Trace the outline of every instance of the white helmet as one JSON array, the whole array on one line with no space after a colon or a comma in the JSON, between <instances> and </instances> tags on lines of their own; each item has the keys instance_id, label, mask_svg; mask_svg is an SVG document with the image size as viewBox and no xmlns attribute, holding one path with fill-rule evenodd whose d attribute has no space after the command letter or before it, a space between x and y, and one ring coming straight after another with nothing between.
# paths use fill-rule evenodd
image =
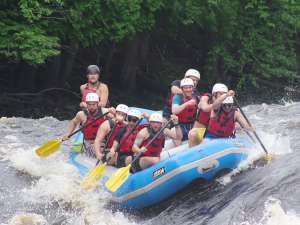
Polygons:
<instances>
[{"instance_id":1,"label":"white helmet","mask_svg":"<svg viewBox=\"0 0 300 225\"><path fill-rule=\"evenodd\" d=\"M152 113L149 118L149 121L152 122L157 122L162 123L163 122L163 118L161 114L159 113Z\"/></svg>"},{"instance_id":2,"label":"white helmet","mask_svg":"<svg viewBox=\"0 0 300 225\"><path fill-rule=\"evenodd\" d=\"M85 101L88 102L99 102L99 98L98 94L94 93L88 93L86 96Z\"/></svg>"},{"instance_id":3,"label":"white helmet","mask_svg":"<svg viewBox=\"0 0 300 225\"><path fill-rule=\"evenodd\" d=\"M182 79L180 83L180 87L187 86L193 86L194 88L194 83L192 79L188 78L183 78L185 79Z\"/></svg>"},{"instance_id":4,"label":"white helmet","mask_svg":"<svg viewBox=\"0 0 300 225\"><path fill-rule=\"evenodd\" d=\"M128 113L128 117L129 116L137 117L139 120L142 116L142 114L139 110L135 109L129 109Z\"/></svg>"},{"instance_id":5,"label":"white helmet","mask_svg":"<svg viewBox=\"0 0 300 225\"><path fill-rule=\"evenodd\" d=\"M116 111L125 113L126 115L128 113L129 107L127 105L123 104L119 104L118 106L117 104Z\"/></svg>"},{"instance_id":6,"label":"white helmet","mask_svg":"<svg viewBox=\"0 0 300 225\"><path fill-rule=\"evenodd\" d=\"M217 83L213 86L212 93L213 94L217 92L228 92L228 88L225 84L219 83Z\"/></svg>"},{"instance_id":7,"label":"white helmet","mask_svg":"<svg viewBox=\"0 0 300 225\"><path fill-rule=\"evenodd\" d=\"M200 72L198 70L194 69L188 69L186 72L184 77L187 78L185 77L190 77L190 76L198 78L200 81Z\"/></svg>"},{"instance_id":8,"label":"white helmet","mask_svg":"<svg viewBox=\"0 0 300 225\"><path fill-rule=\"evenodd\" d=\"M223 104L233 104L234 102L233 98L234 97L230 96L228 97L223 100Z\"/></svg>"}]
</instances>

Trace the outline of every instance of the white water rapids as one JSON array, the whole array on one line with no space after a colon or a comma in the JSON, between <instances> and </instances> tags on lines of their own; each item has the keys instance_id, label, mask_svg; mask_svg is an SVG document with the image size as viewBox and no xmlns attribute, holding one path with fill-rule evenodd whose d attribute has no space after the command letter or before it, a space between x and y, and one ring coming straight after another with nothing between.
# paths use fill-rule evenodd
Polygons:
<instances>
[{"instance_id":1,"label":"white water rapids","mask_svg":"<svg viewBox=\"0 0 300 225\"><path fill-rule=\"evenodd\" d=\"M137 224L174 224L208 224L257 225L295 225L300 223L300 141L298 137L300 133L300 103L286 103L282 105L251 105L244 108L245 112L254 125L259 135L268 150L275 157L270 163L262 165L254 165L253 161L265 155L262 149L258 147L248 160L240 165L238 169L219 179L217 183L203 190L194 187L179 194L163 204L138 213L124 212L115 209L108 204L110 196L103 191L83 192L79 186L81 178L77 172L67 161L68 151L72 142L64 143L58 152L46 159L40 158L35 154L34 150L46 141L63 136L68 121L59 121L51 117L39 119L11 118L1 118L0 123L0 167L1 171L0 198L0 224L31 224L80 225L89 224L93 225L102 224L112 225Z\"/></svg>"}]
</instances>

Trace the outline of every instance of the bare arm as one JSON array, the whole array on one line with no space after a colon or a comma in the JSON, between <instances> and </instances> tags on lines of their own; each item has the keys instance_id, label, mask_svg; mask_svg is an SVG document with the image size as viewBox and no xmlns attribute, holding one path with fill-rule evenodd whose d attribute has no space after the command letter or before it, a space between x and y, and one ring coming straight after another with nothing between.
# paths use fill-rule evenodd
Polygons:
<instances>
[{"instance_id":1,"label":"bare arm","mask_svg":"<svg viewBox=\"0 0 300 225\"><path fill-rule=\"evenodd\" d=\"M180 87L174 85L172 86L171 87L171 93L174 95L178 94L182 94L182 91Z\"/></svg>"},{"instance_id":2,"label":"bare arm","mask_svg":"<svg viewBox=\"0 0 300 225\"><path fill-rule=\"evenodd\" d=\"M178 115L176 114L178 114L187 107L191 105L195 105L197 104L195 100L193 99L190 100L180 105L176 104L172 104L172 114Z\"/></svg>"},{"instance_id":3,"label":"bare arm","mask_svg":"<svg viewBox=\"0 0 300 225\"><path fill-rule=\"evenodd\" d=\"M141 148L140 147L144 139L146 139L147 135L147 128L144 128L140 131L139 131L134 142L134 144L132 148L132 150L134 153L138 153L144 150Z\"/></svg>"},{"instance_id":4,"label":"bare arm","mask_svg":"<svg viewBox=\"0 0 300 225\"><path fill-rule=\"evenodd\" d=\"M69 138L69 137L73 132L78 125L82 122L83 122L83 116L84 116L82 111L81 111L77 113L75 117L71 120L68 126L68 130L66 134L64 135L63 139L65 140Z\"/></svg>"},{"instance_id":5,"label":"bare arm","mask_svg":"<svg viewBox=\"0 0 300 225\"><path fill-rule=\"evenodd\" d=\"M99 89L98 88L97 93L100 97L100 99L99 106L104 107L106 106L108 101L109 91L107 85L103 83L101 83Z\"/></svg>"},{"instance_id":6,"label":"bare arm","mask_svg":"<svg viewBox=\"0 0 300 225\"><path fill-rule=\"evenodd\" d=\"M109 124L108 120L106 120L106 121L102 123L97 132L97 133L94 143L95 153L100 155L101 153L101 143L102 143L104 139L110 131L111 130Z\"/></svg>"},{"instance_id":7,"label":"bare arm","mask_svg":"<svg viewBox=\"0 0 300 225\"><path fill-rule=\"evenodd\" d=\"M212 109L216 109L220 108L220 107L222 103L227 97L232 96L232 98L235 94L236 93L232 90L229 90L227 93L222 95L216 99L212 105Z\"/></svg>"},{"instance_id":8,"label":"bare arm","mask_svg":"<svg viewBox=\"0 0 300 225\"><path fill-rule=\"evenodd\" d=\"M80 87L80 92L82 97L83 97L83 95L86 84L82 85ZM85 102L83 100L82 102L82 98L80 104L79 106L82 108L86 108L87 106Z\"/></svg>"},{"instance_id":9,"label":"bare arm","mask_svg":"<svg viewBox=\"0 0 300 225\"><path fill-rule=\"evenodd\" d=\"M174 130L167 128L165 128L163 132L165 135L172 139L179 139L180 137L180 128L179 126L175 126L175 132L172 131ZM178 124L178 117L174 115L171 115L171 118L175 125Z\"/></svg>"},{"instance_id":10,"label":"bare arm","mask_svg":"<svg viewBox=\"0 0 300 225\"><path fill-rule=\"evenodd\" d=\"M224 94L222 95L215 100L212 105L212 109L214 110L220 108L220 107L222 103L228 96L227 94Z\"/></svg>"},{"instance_id":11,"label":"bare arm","mask_svg":"<svg viewBox=\"0 0 300 225\"><path fill-rule=\"evenodd\" d=\"M237 121L242 127L243 128L249 129L251 130L253 129L247 122L239 110L236 111L234 117L235 115L235 121Z\"/></svg>"},{"instance_id":12,"label":"bare arm","mask_svg":"<svg viewBox=\"0 0 300 225\"><path fill-rule=\"evenodd\" d=\"M211 106L213 105L208 103L209 99L209 97L207 96L203 96L200 98L200 102L198 106L201 110L205 112L209 112L211 111L213 107Z\"/></svg>"}]
</instances>

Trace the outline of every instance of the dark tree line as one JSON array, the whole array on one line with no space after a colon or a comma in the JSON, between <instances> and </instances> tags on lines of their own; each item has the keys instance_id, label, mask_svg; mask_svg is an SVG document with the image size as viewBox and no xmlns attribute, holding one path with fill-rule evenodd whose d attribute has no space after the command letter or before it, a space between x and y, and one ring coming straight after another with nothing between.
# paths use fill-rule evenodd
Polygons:
<instances>
[{"instance_id":1,"label":"dark tree line","mask_svg":"<svg viewBox=\"0 0 300 225\"><path fill-rule=\"evenodd\" d=\"M172 80L181 78L186 70L191 67L200 70L201 76L200 90L207 91L214 82L224 82L242 94L252 95L276 90L277 94L285 91L287 87L296 87L299 82L299 68L300 46L299 42L300 14L300 2L296 0L188 0L184 1L176 0L96 0L80 1L52 0L48 1L34 0L2 0L0 4L0 44L1 74L0 81L1 93L35 92L54 87L67 89L78 93L79 85L85 82L85 68L90 64L97 64L103 66L102 80L110 85L112 101L143 102L152 105L160 105L167 91L167 87Z\"/></svg>"}]
</instances>

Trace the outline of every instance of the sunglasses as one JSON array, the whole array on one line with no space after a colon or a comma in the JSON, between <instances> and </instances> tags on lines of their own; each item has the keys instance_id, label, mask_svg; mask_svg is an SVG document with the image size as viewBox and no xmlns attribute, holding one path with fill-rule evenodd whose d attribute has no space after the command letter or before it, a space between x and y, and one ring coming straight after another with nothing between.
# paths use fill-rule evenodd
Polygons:
<instances>
[{"instance_id":1,"label":"sunglasses","mask_svg":"<svg viewBox=\"0 0 300 225\"><path fill-rule=\"evenodd\" d=\"M134 123L138 121L139 119L137 117L131 116L127 116L128 123L129 122L134 122Z\"/></svg>"},{"instance_id":2,"label":"sunglasses","mask_svg":"<svg viewBox=\"0 0 300 225\"><path fill-rule=\"evenodd\" d=\"M228 108L234 107L233 106L233 104L223 104L223 107Z\"/></svg>"}]
</instances>

